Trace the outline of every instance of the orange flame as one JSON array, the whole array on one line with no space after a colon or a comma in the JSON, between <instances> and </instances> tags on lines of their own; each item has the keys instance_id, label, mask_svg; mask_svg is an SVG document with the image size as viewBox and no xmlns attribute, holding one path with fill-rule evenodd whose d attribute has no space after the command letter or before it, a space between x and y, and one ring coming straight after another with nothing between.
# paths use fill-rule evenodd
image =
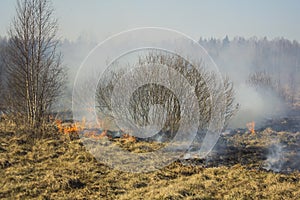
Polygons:
<instances>
[{"instance_id":1,"label":"orange flame","mask_svg":"<svg viewBox=\"0 0 300 200\"><path fill-rule=\"evenodd\" d=\"M63 133L62 121L60 120L56 120L55 123L57 127L59 132L62 133Z\"/></svg>"},{"instance_id":2,"label":"orange flame","mask_svg":"<svg viewBox=\"0 0 300 200\"><path fill-rule=\"evenodd\" d=\"M64 128L64 134L68 134L78 132L79 130L79 129L76 124L71 124L71 125Z\"/></svg>"},{"instance_id":3,"label":"orange flame","mask_svg":"<svg viewBox=\"0 0 300 200\"><path fill-rule=\"evenodd\" d=\"M105 130L100 133L102 134L97 134L97 131L89 131L84 134L84 136L89 138L96 139L96 140L101 139L109 136L107 136L107 131Z\"/></svg>"},{"instance_id":4,"label":"orange flame","mask_svg":"<svg viewBox=\"0 0 300 200\"><path fill-rule=\"evenodd\" d=\"M55 121L56 127L57 127L59 132L61 133L68 134L78 132L80 129L75 122L75 124L68 125L70 126L65 126L63 125L61 120L57 120Z\"/></svg>"},{"instance_id":5,"label":"orange flame","mask_svg":"<svg viewBox=\"0 0 300 200\"><path fill-rule=\"evenodd\" d=\"M246 125L251 134L255 134L255 122L253 121L246 124Z\"/></svg>"},{"instance_id":6,"label":"orange flame","mask_svg":"<svg viewBox=\"0 0 300 200\"><path fill-rule=\"evenodd\" d=\"M67 135L69 134L76 133L80 131L85 130L87 127L88 129L92 126L90 124L86 123L86 121L84 118L81 123L77 122L70 124L65 123L67 124L62 123L62 120L55 120L55 124L58 129L59 133L62 133ZM99 132L95 130L87 131L85 131L84 136L89 138L99 140L99 139L108 138L113 139L107 134L107 130L105 129L103 130L103 121L101 121L98 123L98 127L101 131L101 128L103 131L99 134ZM135 137L130 135L131 134L123 134L121 138L120 137L121 141L122 141L126 143L131 142L136 142L136 138Z\"/></svg>"}]
</instances>

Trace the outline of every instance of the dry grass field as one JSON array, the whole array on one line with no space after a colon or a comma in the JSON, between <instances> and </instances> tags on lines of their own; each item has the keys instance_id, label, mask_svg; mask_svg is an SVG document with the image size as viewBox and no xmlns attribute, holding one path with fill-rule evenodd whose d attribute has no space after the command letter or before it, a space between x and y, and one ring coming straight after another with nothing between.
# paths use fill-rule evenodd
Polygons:
<instances>
[{"instance_id":1,"label":"dry grass field","mask_svg":"<svg viewBox=\"0 0 300 200\"><path fill-rule=\"evenodd\" d=\"M179 160L160 170L147 173L127 173L112 169L98 162L87 152L79 137L58 133L57 129L49 130L51 136L33 141L25 135L17 132L4 131L0 132L0 199L195 199L300 199L300 179L298 155L300 132L293 132L275 131L270 128L266 128L253 134L246 130L238 130L230 134L222 136L214 150L206 160L197 159ZM139 148L147 146L151 149L159 148L160 144L137 141L124 142L124 140L115 139L114 142L127 150L137 152L144 152ZM280 154L276 161L276 153L270 151L278 140L283 147L285 154ZM287 152L286 150L293 147L295 151Z\"/></svg>"}]
</instances>

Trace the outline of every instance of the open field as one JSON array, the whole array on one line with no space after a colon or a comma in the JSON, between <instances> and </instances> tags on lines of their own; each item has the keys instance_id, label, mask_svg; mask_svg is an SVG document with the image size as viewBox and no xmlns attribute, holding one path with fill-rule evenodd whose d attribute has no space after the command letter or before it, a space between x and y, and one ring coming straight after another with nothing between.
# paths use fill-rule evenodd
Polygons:
<instances>
[{"instance_id":1,"label":"open field","mask_svg":"<svg viewBox=\"0 0 300 200\"><path fill-rule=\"evenodd\" d=\"M221 1L217 4L210 1L177 2L145 1L75 1L39 0L1 0L0 6L0 199L34 199L47 200L106 199L110 200L121 199L160 200L257 199L300 200L300 29L298 25L300 17L300 2L268 1L235 2Z\"/></svg>"},{"instance_id":2,"label":"open field","mask_svg":"<svg viewBox=\"0 0 300 200\"><path fill-rule=\"evenodd\" d=\"M275 131L270 128L266 128L252 134L245 130L237 130L221 137L215 149L206 160L197 159L179 160L161 170L142 174L121 172L110 168L96 161L86 150L79 138L57 133L54 129L52 136L31 142L24 135L12 132L1 132L0 143L0 199L7 199L300 199L300 182L298 145L300 140L300 132L293 132ZM125 142L118 139L114 142L128 150L139 152L139 147L157 148L158 144L142 142ZM272 149L278 142L282 145L281 152L274 153Z\"/></svg>"}]
</instances>

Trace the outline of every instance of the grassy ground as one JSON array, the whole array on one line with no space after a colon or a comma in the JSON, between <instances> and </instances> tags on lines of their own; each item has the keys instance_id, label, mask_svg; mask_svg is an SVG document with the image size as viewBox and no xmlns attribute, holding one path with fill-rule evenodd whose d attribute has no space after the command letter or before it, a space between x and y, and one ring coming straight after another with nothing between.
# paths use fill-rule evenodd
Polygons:
<instances>
[{"instance_id":1,"label":"grassy ground","mask_svg":"<svg viewBox=\"0 0 300 200\"><path fill-rule=\"evenodd\" d=\"M260 168L260 161L253 163L249 162L239 163L239 159L229 163L233 158L227 158L228 162L224 158L217 164L205 165L199 159L197 165L187 165L178 161L160 170L148 173L127 173L111 169L95 160L86 150L79 139L73 138L52 132L54 136L32 142L24 136L8 132L0 132L0 199L7 199L300 199L300 173L296 172L286 174L267 171ZM232 137L230 144L236 147L240 145L246 148L263 146L262 139L269 129L255 135L245 134ZM140 146L148 144L134 143L120 143L126 148L135 150Z\"/></svg>"}]
</instances>

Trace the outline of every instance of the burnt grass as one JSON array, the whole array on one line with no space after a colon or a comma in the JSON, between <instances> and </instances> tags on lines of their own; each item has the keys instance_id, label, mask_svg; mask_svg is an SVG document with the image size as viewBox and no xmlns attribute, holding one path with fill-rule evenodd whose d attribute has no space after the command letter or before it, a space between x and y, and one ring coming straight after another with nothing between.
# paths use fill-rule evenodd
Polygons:
<instances>
[{"instance_id":1,"label":"burnt grass","mask_svg":"<svg viewBox=\"0 0 300 200\"><path fill-rule=\"evenodd\" d=\"M49 136L34 140L26 134L15 131L0 131L0 199L196 199L300 199L300 133L297 127L299 123L286 118L273 121L252 134L246 129L236 129L222 135L212 152L204 159L193 157L189 159L181 159L159 170L146 173L131 173L115 170L97 161L87 150L76 134L68 135L60 134L54 129L49 130ZM125 142L119 139L110 139L116 144L129 151L136 152L143 152L159 148L163 144L142 141L132 142Z\"/></svg>"}]
</instances>

